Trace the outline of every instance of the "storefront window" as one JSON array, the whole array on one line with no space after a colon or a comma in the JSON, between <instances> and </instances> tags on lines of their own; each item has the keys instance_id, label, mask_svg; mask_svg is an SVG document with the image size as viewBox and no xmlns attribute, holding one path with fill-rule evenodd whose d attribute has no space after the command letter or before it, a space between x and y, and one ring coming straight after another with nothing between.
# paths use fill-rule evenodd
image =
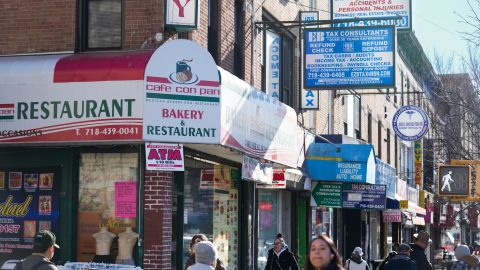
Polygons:
<instances>
[{"instance_id":1,"label":"storefront window","mask_svg":"<svg viewBox=\"0 0 480 270\"><path fill-rule=\"evenodd\" d=\"M331 208L319 207L312 209L312 239L321 234L325 234L329 236L332 236L332 225L331 218L332 220L333 209Z\"/></svg>"},{"instance_id":2,"label":"storefront window","mask_svg":"<svg viewBox=\"0 0 480 270\"><path fill-rule=\"evenodd\" d=\"M279 210L278 191L270 190L260 189L258 193L259 195L258 201L259 207L258 211L259 219L258 251L258 269L264 269L267 261L268 254L268 250L273 247L272 245L276 236L279 232Z\"/></svg>"},{"instance_id":3,"label":"storefront window","mask_svg":"<svg viewBox=\"0 0 480 270\"><path fill-rule=\"evenodd\" d=\"M105 255L113 263L117 257L118 249L118 234L126 231L129 226L136 232L137 202L138 160L138 153L83 153L80 158L79 187L78 227L77 242L77 261L94 261L95 255L99 253L96 249L96 240L92 235L106 229L112 237L109 251L108 246L102 245L104 250L100 251L101 255ZM104 256L103 263L108 260Z\"/></svg>"},{"instance_id":4,"label":"storefront window","mask_svg":"<svg viewBox=\"0 0 480 270\"><path fill-rule=\"evenodd\" d=\"M237 268L238 262L238 224L239 220L238 213L238 184L239 174L237 168L221 165L217 163L190 159L185 160L184 208L183 217L184 217L183 250L183 263L185 264L189 256L189 247L192 237L196 234L205 234L209 240L217 246L219 258L227 269Z\"/></svg>"}]
</instances>

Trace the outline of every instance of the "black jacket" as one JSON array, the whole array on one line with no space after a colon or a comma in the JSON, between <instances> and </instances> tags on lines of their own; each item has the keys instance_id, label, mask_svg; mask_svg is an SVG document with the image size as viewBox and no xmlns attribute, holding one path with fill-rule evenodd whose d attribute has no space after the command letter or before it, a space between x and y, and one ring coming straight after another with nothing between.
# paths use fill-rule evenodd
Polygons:
<instances>
[{"instance_id":1,"label":"black jacket","mask_svg":"<svg viewBox=\"0 0 480 270\"><path fill-rule=\"evenodd\" d=\"M423 248L413 243L410 243L410 246L413 251L411 252L410 256L415 262L417 264L418 270L433 270L432 264L428 261L427 257Z\"/></svg>"},{"instance_id":2,"label":"black jacket","mask_svg":"<svg viewBox=\"0 0 480 270\"><path fill-rule=\"evenodd\" d=\"M287 247L281 254L278 258L272 247L268 252L267 263L265 269L266 270L298 270L299 268L296 260L292 252L290 252Z\"/></svg>"},{"instance_id":3,"label":"black jacket","mask_svg":"<svg viewBox=\"0 0 480 270\"><path fill-rule=\"evenodd\" d=\"M398 254L392 258L384 265L383 269L386 270L418 270L416 263L408 256L403 254Z\"/></svg>"}]
</instances>

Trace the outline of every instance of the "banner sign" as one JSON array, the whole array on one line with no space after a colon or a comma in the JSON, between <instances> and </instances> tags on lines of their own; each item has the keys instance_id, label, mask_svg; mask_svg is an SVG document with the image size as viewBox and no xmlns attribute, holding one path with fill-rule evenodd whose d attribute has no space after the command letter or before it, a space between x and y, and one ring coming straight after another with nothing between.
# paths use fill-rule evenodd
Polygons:
<instances>
[{"instance_id":1,"label":"banner sign","mask_svg":"<svg viewBox=\"0 0 480 270\"><path fill-rule=\"evenodd\" d=\"M318 206L338 208L342 207L342 183L326 183L314 181L311 194L311 203L314 207Z\"/></svg>"},{"instance_id":2,"label":"banner sign","mask_svg":"<svg viewBox=\"0 0 480 270\"><path fill-rule=\"evenodd\" d=\"M316 90L308 90L302 89L302 95L301 104L301 108L305 110L314 109L316 110L319 109L319 92Z\"/></svg>"},{"instance_id":3,"label":"banner sign","mask_svg":"<svg viewBox=\"0 0 480 270\"><path fill-rule=\"evenodd\" d=\"M401 198L406 200L408 199L407 190L407 185L406 181L403 180L399 178L397 178L397 187L396 194L398 194Z\"/></svg>"},{"instance_id":4,"label":"banner sign","mask_svg":"<svg viewBox=\"0 0 480 270\"><path fill-rule=\"evenodd\" d=\"M169 27L174 28L178 30L189 30L196 29L198 24L199 16L199 0L165 0L165 27Z\"/></svg>"},{"instance_id":5,"label":"banner sign","mask_svg":"<svg viewBox=\"0 0 480 270\"><path fill-rule=\"evenodd\" d=\"M273 165L268 163L263 163L256 159L248 157L249 156L244 155L242 165L242 179L249 180L260 183L265 184L271 185L273 178Z\"/></svg>"},{"instance_id":6,"label":"banner sign","mask_svg":"<svg viewBox=\"0 0 480 270\"><path fill-rule=\"evenodd\" d=\"M422 190L423 186L423 154L422 141L418 140L414 142L414 181L415 185L419 185L419 186Z\"/></svg>"},{"instance_id":7,"label":"banner sign","mask_svg":"<svg viewBox=\"0 0 480 270\"><path fill-rule=\"evenodd\" d=\"M136 182L131 181L131 182L119 181L115 183L115 189L114 193L115 199L115 218L136 218L136 207L137 209L136 202L137 202L136 197Z\"/></svg>"},{"instance_id":8,"label":"banner sign","mask_svg":"<svg viewBox=\"0 0 480 270\"><path fill-rule=\"evenodd\" d=\"M411 0L392 0L368 1L346 0L331 0L332 13L331 16L332 20L342 22L340 21L356 18L367 18L373 22L369 25L384 25L388 23L390 26L394 22L399 29L412 29L412 24L411 19L412 11ZM400 19L396 19L391 18L395 14ZM386 20L382 17L391 17ZM355 24L360 26L363 24Z\"/></svg>"},{"instance_id":9,"label":"banner sign","mask_svg":"<svg viewBox=\"0 0 480 270\"><path fill-rule=\"evenodd\" d=\"M374 210L381 210L386 208L386 186L384 185L352 184L354 183L343 183L342 188L342 207L344 208Z\"/></svg>"},{"instance_id":10,"label":"banner sign","mask_svg":"<svg viewBox=\"0 0 480 270\"><path fill-rule=\"evenodd\" d=\"M143 69L152 52L121 52L122 55L111 53L98 54L93 57L81 54L69 55L44 55L13 57L5 57L0 60L0 143L54 143L58 142L129 141L141 141L142 127L142 86L143 74L138 77L138 71ZM123 74L118 74L120 68Z\"/></svg>"},{"instance_id":11,"label":"banner sign","mask_svg":"<svg viewBox=\"0 0 480 270\"><path fill-rule=\"evenodd\" d=\"M145 141L160 142L203 143L219 144L220 140L220 88L219 75L216 64L212 57L207 50L198 44L188 40L180 39L167 42L155 51L146 67L145 76L144 121L143 137Z\"/></svg>"},{"instance_id":12,"label":"banner sign","mask_svg":"<svg viewBox=\"0 0 480 270\"><path fill-rule=\"evenodd\" d=\"M394 199L395 199L396 183L397 183L396 178L396 169L387 163L386 163L379 159L376 159L376 179L375 184L380 185L386 185L386 194L387 198Z\"/></svg>"},{"instance_id":13,"label":"banner sign","mask_svg":"<svg viewBox=\"0 0 480 270\"><path fill-rule=\"evenodd\" d=\"M4 262L11 259L21 259L27 257L32 253L33 241L37 232L43 229L49 230L53 232L58 236L59 226L58 222L59 216L59 195L61 178L58 169L48 168L31 168L29 169L17 168L15 169L0 169L0 266Z\"/></svg>"},{"instance_id":14,"label":"banner sign","mask_svg":"<svg viewBox=\"0 0 480 270\"><path fill-rule=\"evenodd\" d=\"M294 168L301 167L303 162L304 138L306 139L306 146L308 149L308 144L313 141L314 136L310 135L297 125L297 116L294 110L290 107L256 89L237 77L218 67L222 80L221 90L222 92L221 115L221 144L240 151L254 157L258 157Z\"/></svg>"},{"instance_id":15,"label":"banner sign","mask_svg":"<svg viewBox=\"0 0 480 270\"><path fill-rule=\"evenodd\" d=\"M441 165L438 169L438 180L437 184L438 188L438 194L442 196L468 196L470 193L470 185L471 169L469 165L463 166L445 165Z\"/></svg>"},{"instance_id":16,"label":"banner sign","mask_svg":"<svg viewBox=\"0 0 480 270\"><path fill-rule=\"evenodd\" d=\"M401 210L397 209L385 209L383 212L383 222L387 223L400 222L398 223L402 222Z\"/></svg>"},{"instance_id":17,"label":"banner sign","mask_svg":"<svg viewBox=\"0 0 480 270\"><path fill-rule=\"evenodd\" d=\"M399 18L395 16L387 16L387 17L371 19L363 19L365 20L356 19L353 21L344 21L338 20L333 23L332 22L332 27L340 28L359 27L365 27L388 26L394 26L398 29L402 29L402 24L403 26L405 22L405 18Z\"/></svg>"},{"instance_id":18,"label":"banner sign","mask_svg":"<svg viewBox=\"0 0 480 270\"><path fill-rule=\"evenodd\" d=\"M304 58L304 87L310 89L324 89L329 90L333 89L368 88L366 89L395 87L395 28L390 26L382 27L333 28L305 29Z\"/></svg>"},{"instance_id":19,"label":"banner sign","mask_svg":"<svg viewBox=\"0 0 480 270\"><path fill-rule=\"evenodd\" d=\"M279 99L280 87L281 61L280 53L281 39L279 35L271 31L266 30L265 33L265 55L266 87L266 92L268 96L274 98Z\"/></svg>"},{"instance_id":20,"label":"banner sign","mask_svg":"<svg viewBox=\"0 0 480 270\"><path fill-rule=\"evenodd\" d=\"M167 171L185 171L184 165L183 144L173 144L151 143L145 143L146 170Z\"/></svg>"},{"instance_id":21,"label":"banner sign","mask_svg":"<svg viewBox=\"0 0 480 270\"><path fill-rule=\"evenodd\" d=\"M398 109L394 115L392 119L392 124L395 134L401 139L405 141L416 141L421 139L428 131L429 125L429 121L428 117L423 109L416 106L410 105L408 106L403 106Z\"/></svg>"},{"instance_id":22,"label":"banner sign","mask_svg":"<svg viewBox=\"0 0 480 270\"><path fill-rule=\"evenodd\" d=\"M407 188L408 197L408 201L412 203L416 206L418 206L419 198L419 190L416 189L416 188L409 186Z\"/></svg>"}]
</instances>

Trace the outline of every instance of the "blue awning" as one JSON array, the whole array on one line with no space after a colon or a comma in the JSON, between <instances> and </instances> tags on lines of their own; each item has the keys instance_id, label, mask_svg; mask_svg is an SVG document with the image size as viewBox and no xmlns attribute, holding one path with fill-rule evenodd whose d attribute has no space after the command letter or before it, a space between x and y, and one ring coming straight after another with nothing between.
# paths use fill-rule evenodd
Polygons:
<instances>
[{"instance_id":1,"label":"blue awning","mask_svg":"<svg viewBox=\"0 0 480 270\"><path fill-rule=\"evenodd\" d=\"M376 169L375 156L372 145L350 144L343 144L335 145L327 143L315 143L310 145L307 151L306 164L306 170L312 180L366 183L375 184L375 177Z\"/></svg>"}]
</instances>

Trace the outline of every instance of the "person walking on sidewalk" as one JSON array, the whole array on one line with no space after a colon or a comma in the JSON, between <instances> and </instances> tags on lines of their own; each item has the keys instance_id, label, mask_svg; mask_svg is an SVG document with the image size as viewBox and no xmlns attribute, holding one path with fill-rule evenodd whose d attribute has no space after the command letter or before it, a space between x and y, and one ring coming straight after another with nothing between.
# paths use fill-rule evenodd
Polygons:
<instances>
[{"instance_id":1,"label":"person walking on sidewalk","mask_svg":"<svg viewBox=\"0 0 480 270\"><path fill-rule=\"evenodd\" d=\"M190 255L184 267L184 270L185 270L190 266L196 263L195 256L194 246L198 243L202 241L208 241L206 235L202 234L197 234L192 237L192 239L189 248L189 253ZM225 270L225 268L221 260L217 258L217 260L215 270Z\"/></svg>"},{"instance_id":2,"label":"person walking on sidewalk","mask_svg":"<svg viewBox=\"0 0 480 270\"><path fill-rule=\"evenodd\" d=\"M17 270L58 270L54 263L50 261L54 255L54 249L59 247L56 243L56 239L55 235L51 232L46 230L40 230L35 236L33 246L32 254L19 262L14 269Z\"/></svg>"},{"instance_id":3,"label":"person walking on sidewalk","mask_svg":"<svg viewBox=\"0 0 480 270\"><path fill-rule=\"evenodd\" d=\"M479 270L480 268L479 264L479 260L477 257L470 254L470 250L468 246L464 245L460 245L455 249L454 253L457 260L453 265L451 269L452 270Z\"/></svg>"},{"instance_id":4,"label":"person walking on sidewalk","mask_svg":"<svg viewBox=\"0 0 480 270\"><path fill-rule=\"evenodd\" d=\"M413 250L411 253L411 257L415 262L417 264L418 270L433 270L432 264L428 261L425 251L428 247L431 242L428 232L424 231L420 231L416 234L414 234L414 242L409 244L412 250Z\"/></svg>"},{"instance_id":5,"label":"person walking on sidewalk","mask_svg":"<svg viewBox=\"0 0 480 270\"><path fill-rule=\"evenodd\" d=\"M416 263L411 259L410 255L413 250L411 248L409 244L404 243L399 246L397 250L397 254L391 258L389 260L384 266L383 269L386 270L418 270Z\"/></svg>"},{"instance_id":6,"label":"person walking on sidewalk","mask_svg":"<svg viewBox=\"0 0 480 270\"><path fill-rule=\"evenodd\" d=\"M370 269L367 262L362 258L363 254L363 251L361 247L355 247L350 258L346 262L346 270L370 270Z\"/></svg>"},{"instance_id":7,"label":"person walking on sidewalk","mask_svg":"<svg viewBox=\"0 0 480 270\"><path fill-rule=\"evenodd\" d=\"M342 263L342 258L339 253L332 239L325 234L321 234L311 241L308 248L307 260L304 270L344 270Z\"/></svg>"},{"instance_id":8,"label":"person walking on sidewalk","mask_svg":"<svg viewBox=\"0 0 480 270\"><path fill-rule=\"evenodd\" d=\"M268 251L268 255L265 270L289 270L287 269L295 270L299 270L298 264L292 252L289 251L287 246L280 232L275 239L273 244L273 248Z\"/></svg>"}]
</instances>

